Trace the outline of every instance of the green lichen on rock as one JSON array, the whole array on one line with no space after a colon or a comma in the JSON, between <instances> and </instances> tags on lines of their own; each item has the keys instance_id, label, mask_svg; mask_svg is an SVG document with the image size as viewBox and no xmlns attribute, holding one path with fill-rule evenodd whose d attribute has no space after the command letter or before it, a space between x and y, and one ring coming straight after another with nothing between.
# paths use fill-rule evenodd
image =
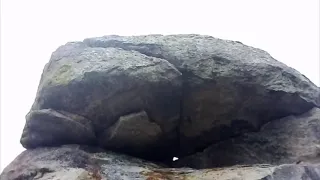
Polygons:
<instances>
[{"instance_id":1,"label":"green lichen on rock","mask_svg":"<svg viewBox=\"0 0 320 180\"><path fill-rule=\"evenodd\" d=\"M72 78L71 77L73 73L71 65L66 65L68 64L64 65L63 65L53 74L48 83L50 85L66 85L70 82Z\"/></svg>"}]
</instances>

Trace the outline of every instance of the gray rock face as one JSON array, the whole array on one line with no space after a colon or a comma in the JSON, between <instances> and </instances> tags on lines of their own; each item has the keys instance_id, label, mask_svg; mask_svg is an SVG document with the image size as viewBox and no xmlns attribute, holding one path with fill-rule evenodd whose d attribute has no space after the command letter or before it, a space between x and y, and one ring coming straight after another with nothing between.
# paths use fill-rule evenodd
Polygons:
<instances>
[{"instance_id":1,"label":"gray rock face","mask_svg":"<svg viewBox=\"0 0 320 180\"><path fill-rule=\"evenodd\" d=\"M53 53L49 63L45 67L32 110L52 109L58 111L64 111L84 117L92 122L96 138L100 146L125 152L140 157L151 159L162 159L171 157L175 155L183 156L204 148L215 142L250 131L256 131L264 124L272 120L290 115L297 115L305 112L314 107L320 107L320 90L304 76L295 70L277 61L264 51L235 42L213 38L209 36L191 35L172 35L168 36L154 35L146 36L109 36L86 39L82 42L72 42L60 47ZM49 145L43 141L35 142L20 140L25 147ZM23 139L30 139L29 135L33 130L26 125ZM138 131L139 135L133 138L133 133ZM145 112L142 116L136 117L140 112ZM152 128L153 133L145 129ZM54 138L54 142L61 141ZM29 122L34 121L30 117Z\"/></svg>"},{"instance_id":2,"label":"gray rock face","mask_svg":"<svg viewBox=\"0 0 320 180\"><path fill-rule=\"evenodd\" d=\"M59 112L51 109L44 109L40 110L35 110L30 112L26 117L27 121L21 138L21 144L24 144L26 148L34 148L40 146L51 146L72 143L94 145L96 138L93 129L92 122L85 118L77 115L62 111Z\"/></svg>"},{"instance_id":3,"label":"gray rock face","mask_svg":"<svg viewBox=\"0 0 320 180\"><path fill-rule=\"evenodd\" d=\"M52 148L38 148L31 150L26 150L21 154L8 166L4 170L0 176L1 180L67 180L129 180L133 179L138 180L195 180L228 180L232 179L243 180L318 180L320 177L320 164L293 164L277 166L267 165L237 166L222 168L198 170L187 168L178 168L180 169L169 168L149 162L127 156L109 152L105 152L101 149L84 146L72 145Z\"/></svg>"},{"instance_id":4,"label":"gray rock face","mask_svg":"<svg viewBox=\"0 0 320 180\"><path fill-rule=\"evenodd\" d=\"M265 125L260 132L254 133L249 133L242 136L224 141L210 146L203 151L187 157L181 158L176 162L176 166L185 166L197 168L205 168L220 167L236 165L249 165L265 163L276 165L302 162L315 163L319 163L320 145L320 109L315 108L306 113L298 116L288 116L288 117L273 121Z\"/></svg>"},{"instance_id":5,"label":"gray rock face","mask_svg":"<svg viewBox=\"0 0 320 180\"><path fill-rule=\"evenodd\" d=\"M156 148L155 142L161 142L162 131L159 125L153 122L151 122L146 112L143 111L138 113L132 114L125 116L121 116L117 122L112 126L109 129L102 137L109 137L109 139L104 139L105 142L102 142L102 144L105 144L107 148L116 151L126 152L133 154L135 153L138 154L146 150L147 148L149 152L152 148Z\"/></svg>"},{"instance_id":6,"label":"gray rock face","mask_svg":"<svg viewBox=\"0 0 320 180\"><path fill-rule=\"evenodd\" d=\"M148 143L161 146L162 142L169 144L177 138L176 128L179 120L181 84L181 73L172 65L165 60L160 59L147 56L137 52L124 50L116 48L92 48L81 42L69 43L59 48L53 54L50 61L46 66L42 76L35 102L31 110L38 110L50 108L56 110L62 110L85 117L93 123L94 130L99 142L109 142L105 140L112 138L103 136L113 124L117 122L120 117L141 111L145 111L151 121L161 128L161 138L157 138L156 141ZM22 141L23 147L30 147L29 141ZM31 131L27 125L25 131ZM40 146L42 142L33 142ZM108 144L101 144L101 146L108 146Z\"/></svg>"},{"instance_id":7,"label":"gray rock face","mask_svg":"<svg viewBox=\"0 0 320 180\"><path fill-rule=\"evenodd\" d=\"M306 78L298 72L277 61L264 51L235 42L218 39L209 36L189 35L172 35L168 36L154 35L147 36L133 36L129 37L115 36L108 36L97 38L90 38L83 41L90 47L100 47L105 48L116 47L128 50L134 50L151 57L155 57L164 59L171 63L182 73L183 79L182 95L183 94L181 109L180 143L182 154L192 152L198 148L202 148L211 143L229 137L248 131L257 130L260 126L268 121L293 114L300 114L310 109L314 106L320 106L320 94L319 89Z\"/></svg>"}]
</instances>

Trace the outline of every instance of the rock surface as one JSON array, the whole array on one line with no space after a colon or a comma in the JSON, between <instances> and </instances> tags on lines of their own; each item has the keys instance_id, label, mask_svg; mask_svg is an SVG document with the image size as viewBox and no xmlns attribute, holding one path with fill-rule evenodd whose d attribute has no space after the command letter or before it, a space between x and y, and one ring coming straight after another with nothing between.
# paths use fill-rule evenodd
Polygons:
<instances>
[{"instance_id":1,"label":"rock surface","mask_svg":"<svg viewBox=\"0 0 320 180\"><path fill-rule=\"evenodd\" d=\"M145 36L108 36L86 39L82 42L71 42L58 48L53 54L42 75L36 99L30 112L46 109L51 109L55 111L63 111L83 117L91 121L97 142L103 147L128 153L132 155L149 159L158 159L171 158L175 155L183 156L203 149L215 142L239 135L249 131L256 131L264 124L275 119L303 113L314 107L320 107L320 90L304 76L295 70L275 60L266 52L237 42L218 39L209 36L193 35L149 35ZM34 131L28 124L35 124L33 116L27 116L27 122L21 142L24 147L47 146L50 141L45 141L40 138L32 138ZM145 112L145 118L136 119L132 121L141 121L138 126L131 126L130 120L121 122L124 117L130 117L141 112ZM55 144L66 144L58 138L51 136L52 140ZM75 143L82 138L83 132L79 132L80 136L73 138ZM48 136L47 132L36 132L37 136ZM144 130L149 128L156 130L152 135ZM65 126L65 120L54 126ZM139 137L133 138L133 132L139 132ZM43 121L52 118L42 116ZM49 133L57 130L48 130Z\"/></svg>"},{"instance_id":2,"label":"rock surface","mask_svg":"<svg viewBox=\"0 0 320 180\"><path fill-rule=\"evenodd\" d=\"M263 124L271 120L290 115L303 113L315 106L320 106L320 95L319 88L298 72L277 61L264 51L236 42L218 39L209 36L189 35L171 35L167 36L155 35L145 36L108 36L84 39L84 43L91 47L97 47L106 48L115 47L130 51L133 50L149 56L164 59L175 66L183 75L182 91L181 118L179 127L180 137L180 155L186 154L202 148L213 142L243 133L243 132L256 130Z\"/></svg>"},{"instance_id":3,"label":"rock surface","mask_svg":"<svg viewBox=\"0 0 320 180\"><path fill-rule=\"evenodd\" d=\"M131 179L152 180L202 180L320 180L320 88L316 86L303 75L271 57L267 52L236 42L205 36L188 34L188 35L106 36L86 39L81 42L70 42L58 48L52 55L42 74L35 101L26 118L26 122L20 141L27 150L20 154L0 175L0 180L91 180L127 180ZM179 157L179 161L171 162L174 156Z\"/></svg>"},{"instance_id":4,"label":"rock surface","mask_svg":"<svg viewBox=\"0 0 320 180\"><path fill-rule=\"evenodd\" d=\"M125 116L121 116L118 121L105 132L104 137L109 137L109 139L105 139L102 143L109 149L116 151L127 152L131 154L141 154L143 151L146 155L153 147L155 152L157 151L154 142L159 142L161 139L162 131L159 125L153 122L151 122L146 112L144 111L138 113ZM148 156L152 157L152 154L148 155ZM131 147L130 149L127 147ZM147 149L147 151L144 150Z\"/></svg>"},{"instance_id":5,"label":"rock surface","mask_svg":"<svg viewBox=\"0 0 320 180\"><path fill-rule=\"evenodd\" d=\"M187 157L181 158L175 164L175 166L186 166L196 168L203 168L222 167L236 165L249 165L266 163L276 165L304 162L313 163L320 163L319 159L320 151L320 109L314 108L308 112L298 116L290 116L277 120L271 122L262 127L261 131L256 133L249 133L242 136L224 141L210 146L203 151Z\"/></svg>"},{"instance_id":6,"label":"rock surface","mask_svg":"<svg viewBox=\"0 0 320 180\"><path fill-rule=\"evenodd\" d=\"M172 144L177 138L176 128L178 124L180 107L180 101L181 73L172 65L165 60L157 58L149 57L140 53L132 51L128 51L117 48L92 48L81 42L69 43L59 48L53 53L49 63L45 67L41 80L35 102L32 108L32 111L50 108L59 111L61 110L85 117L92 122L95 134L98 142L109 142L105 140L112 138L105 136L110 127L118 121L120 117L145 111L151 121L161 128L160 137L144 146L160 146L164 143L162 150L169 149L166 144ZM27 125L24 131L24 138L29 138L31 131ZM30 146L30 142L22 140L22 145L27 148ZM131 143L125 145L125 149L134 149ZM29 115L26 120L31 123L35 120ZM44 145L48 145L49 141L44 144L40 141L32 144ZM103 144L100 146L108 146L108 144ZM66 124L60 124L61 128ZM127 136L128 140L133 136ZM60 144L65 144L61 140ZM47 118L43 117L44 122Z\"/></svg>"},{"instance_id":7,"label":"rock surface","mask_svg":"<svg viewBox=\"0 0 320 180\"><path fill-rule=\"evenodd\" d=\"M77 115L62 111L57 111L50 109L44 109L40 110L35 110L30 112L26 117L27 120L24 131L21 138L21 144L24 144L26 148L34 148L40 146L50 146L73 143L92 145L96 144L96 138L93 129L92 122L85 118Z\"/></svg>"},{"instance_id":8,"label":"rock surface","mask_svg":"<svg viewBox=\"0 0 320 180\"><path fill-rule=\"evenodd\" d=\"M92 180L183 180L274 180L316 180L320 179L320 164L293 164L277 166L268 165L236 166L225 168L221 168L198 170L187 168L182 168L176 169L172 168L168 168L127 156L108 152L104 152L100 149L85 146L73 145L66 146L51 148L38 148L31 150L26 150L21 154L8 166L4 170L0 177L1 180Z\"/></svg>"}]
</instances>

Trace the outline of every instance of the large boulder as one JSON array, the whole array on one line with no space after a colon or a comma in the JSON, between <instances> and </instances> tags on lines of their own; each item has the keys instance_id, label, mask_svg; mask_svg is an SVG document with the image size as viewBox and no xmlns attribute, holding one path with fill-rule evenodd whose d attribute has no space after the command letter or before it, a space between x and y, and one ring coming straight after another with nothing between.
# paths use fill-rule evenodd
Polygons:
<instances>
[{"instance_id":1,"label":"large boulder","mask_svg":"<svg viewBox=\"0 0 320 180\"><path fill-rule=\"evenodd\" d=\"M145 36L108 36L84 39L84 43L91 47L99 47L104 48L117 47L129 51L133 50L149 56L164 59L171 63L182 73L183 79L180 128L180 151L181 155L193 152L203 148L213 142L240 134L244 132L258 130L261 125L271 120L290 115L295 115L303 113L315 106L320 107L320 90L310 80L295 70L274 59L265 51L244 45L238 42L223 40L208 36L192 35L171 35L167 36L157 35L149 35Z\"/></svg>"},{"instance_id":2,"label":"large boulder","mask_svg":"<svg viewBox=\"0 0 320 180\"><path fill-rule=\"evenodd\" d=\"M170 149L169 144L173 147L177 138L176 128L177 128L180 115L181 83L181 73L171 64L165 60L144 55L134 51L129 51L117 48L110 48L90 47L82 42L72 42L60 47L53 53L49 63L46 66L42 75L36 99L30 113L44 109L52 109L58 111L63 111L87 118L92 123L83 125L92 127L97 138L96 141L106 147L115 148L120 151L130 149L134 150L139 149L137 156L142 154L146 156L145 150L158 149L162 151ZM141 134L140 137L132 135L128 132L126 142L133 141L140 146L131 146L133 143L125 144L121 147L110 147L110 144L114 144L114 139L110 128L118 121L122 121L122 116L127 116L125 124L131 126L130 120L135 122L139 119L129 118L142 111L145 113L144 123L141 123L131 130ZM27 121L21 142L23 146L27 148L34 147L34 143L40 146L47 146L52 142L55 144L66 144L65 140L53 137L52 141L44 141L34 138L30 138L35 130L29 124L36 124L40 119L32 116L27 116ZM50 134L61 134L61 130L55 126L59 126L63 129L71 121L61 121L54 126L45 127L51 130L38 132L39 136L53 136ZM157 136L150 136L146 134L140 131L149 128L149 123L157 127ZM47 122L50 117L41 116L43 121ZM149 138L148 142L140 140L143 135L145 139ZM122 143L123 138L115 138L120 142ZM80 131L78 139L82 139L82 134ZM71 142L67 143L78 143L77 141ZM25 139L32 139L32 141L24 140Z\"/></svg>"},{"instance_id":3,"label":"large boulder","mask_svg":"<svg viewBox=\"0 0 320 180\"><path fill-rule=\"evenodd\" d=\"M50 109L57 111L64 111L91 120L96 139L100 146L149 159L162 159L176 155L183 156L205 148L212 143L250 131L257 131L264 124L272 120L290 115L296 115L304 113L314 107L320 107L320 89L304 76L295 70L277 61L264 51L237 42L218 39L209 36L193 35L149 35L145 36L108 36L86 39L82 42L72 42L60 47L53 53L49 63L45 67L38 90L36 99L31 111ZM26 125L22 138L28 139L33 130ZM32 142L38 146L48 145L47 141ZM23 146L28 148L32 146L30 141L22 141ZM28 115L27 121L30 125L34 119ZM65 141L53 140L57 144L65 144ZM41 132L46 136L46 132Z\"/></svg>"},{"instance_id":4,"label":"large boulder","mask_svg":"<svg viewBox=\"0 0 320 180\"><path fill-rule=\"evenodd\" d=\"M240 180L316 180L320 179L320 164L291 164L278 166L266 165L236 166L225 168L198 170L187 168L178 168L180 169L169 168L156 164L124 155L109 152L105 152L101 149L91 147L75 145L66 146L51 148L38 148L31 150L27 150L20 154L11 164L6 167L0 176L1 180L67 180L129 180L133 179L138 180L204 180L232 180L230 179Z\"/></svg>"},{"instance_id":5,"label":"large boulder","mask_svg":"<svg viewBox=\"0 0 320 180\"><path fill-rule=\"evenodd\" d=\"M245 165L262 164L266 163L275 165L306 162L309 163L320 163L319 159L320 151L320 109L314 108L308 112L298 116L290 116L277 120L271 122L262 127L261 131L256 133L249 133L239 137L231 139L212 145L201 152L179 159L175 164L176 167L186 166L196 168L203 168L222 167L236 165Z\"/></svg>"}]
</instances>

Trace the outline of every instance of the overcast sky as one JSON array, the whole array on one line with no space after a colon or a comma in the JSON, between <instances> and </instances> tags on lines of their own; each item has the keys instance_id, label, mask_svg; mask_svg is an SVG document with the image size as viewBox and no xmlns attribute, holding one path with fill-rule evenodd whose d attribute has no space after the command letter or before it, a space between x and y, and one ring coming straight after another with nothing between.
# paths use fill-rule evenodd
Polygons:
<instances>
[{"instance_id":1,"label":"overcast sky","mask_svg":"<svg viewBox=\"0 0 320 180\"><path fill-rule=\"evenodd\" d=\"M157 1L145 0L117 0L91 1L55 0L49 1L37 0L1 0L1 143L0 152L1 170L7 165L19 154L24 150L19 141L25 121L25 116L28 112L35 98L37 88L43 68L48 61L52 52L59 46L69 41L82 40L88 37L101 36L110 34L127 35L158 34L183 34L187 33L211 35L218 38L240 41L245 44L266 50L276 59L298 70L319 86L320 82L319 73L319 0L209 0L205 1L197 0L192 1L184 0L161 0Z\"/></svg>"}]
</instances>

